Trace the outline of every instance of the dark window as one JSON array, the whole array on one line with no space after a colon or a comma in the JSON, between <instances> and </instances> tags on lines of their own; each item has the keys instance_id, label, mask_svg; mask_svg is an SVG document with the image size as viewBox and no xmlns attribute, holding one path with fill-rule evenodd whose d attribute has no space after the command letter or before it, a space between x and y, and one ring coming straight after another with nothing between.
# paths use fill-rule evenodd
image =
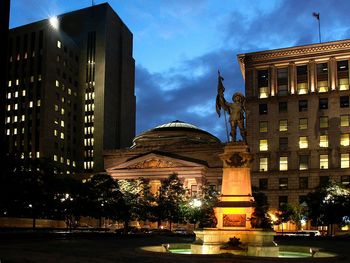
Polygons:
<instances>
[{"instance_id":1,"label":"dark window","mask_svg":"<svg viewBox=\"0 0 350 263\"><path fill-rule=\"evenodd\" d=\"M307 65L303 65L301 66L297 66L297 76L307 75Z\"/></svg>"},{"instance_id":2,"label":"dark window","mask_svg":"<svg viewBox=\"0 0 350 263\"><path fill-rule=\"evenodd\" d=\"M258 73L258 87L267 87L268 85L268 70L259 70Z\"/></svg>"},{"instance_id":3,"label":"dark window","mask_svg":"<svg viewBox=\"0 0 350 263\"><path fill-rule=\"evenodd\" d=\"M268 109L267 104L259 104L259 113L260 115L264 115L268 113Z\"/></svg>"},{"instance_id":4,"label":"dark window","mask_svg":"<svg viewBox=\"0 0 350 263\"><path fill-rule=\"evenodd\" d=\"M329 182L329 176L320 176L319 179L319 186L322 186L320 187L327 185Z\"/></svg>"},{"instance_id":5,"label":"dark window","mask_svg":"<svg viewBox=\"0 0 350 263\"><path fill-rule=\"evenodd\" d=\"M308 169L309 157L308 155L300 155L299 158L299 170L306 170Z\"/></svg>"},{"instance_id":6,"label":"dark window","mask_svg":"<svg viewBox=\"0 0 350 263\"><path fill-rule=\"evenodd\" d=\"M346 60L342 61L337 61L337 71L339 72L344 71L348 71L348 61Z\"/></svg>"},{"instance_id":7,"label":"dark window","mask_svg":"<svg viewBox=\"0 0 350 263\"><path fill-rule=\"evenodd\" d=\"M350 176L341 176L341 184L347 187L350 187Z\"/></svg>"},{"instance_id":8,"label":"dark window","mask_svg":"<svg viewBox=\"0 0 350 263\"><path fill-rule=\"evenodd\" d=\"M279 149L283 151L284 151L288 149L288 137L280 137L279 140Z\"/></svg>"},{"instance_id":9,"label":"dark window","mask_svg":"<svg viewBox=\"0 0 350 263\"><path fill-rule=\"evenodd\" d=\"M299 188L302 189L307 189L308 187L308 177L299 177Z\"/></svg>"},{"instance_id":10,"label":"dark window","mask_svg":"<svg viewBox=\"0 0 350 263\"><path fill-rule=\"evenodd\" d=\"M321 74L328 74L328 63L319 63L321 64L317 64L317 75L319 76Z\"/></svg>"},{"instance_id":11,"label":"dark window","mask_svg":"<svg viewBox=\"0 0 350 263\"><path fill-rule=\"evenodd\" d=\"M279 110L280 114L282 112L287 112L288 110L288 106L287 102L279 102Z\"/></svg>"},{"instance_id":12,"label":"dark window","mask_svg":"<svg viewBox=\"0 0 350 263\"><path fill-rule=\"evenodd\" d=\"M277 70L277 85L278 95L281 96L288 95L288 68L280 68L278 69Z\"/></svg>"},{"instance_id":13,"label":"dark window","mask_svg":"<svg viewBox=\"0 0 350 263\"><path fill-rule=\"evenodd\" d=\"M306 111L308 110L308 101L306 100L299 100L299 112Z\"/></svg>"},{"instance_id":14,"label":"dark window","mask_svg":"<svg viewBox=\"0 0 350 263\"><path fill-rule=\"evenodd\" d=\"M288 178L279 178L279 189L288 189Z\"/></svg>"},{"instance_id":15,"label":"dark window","mask_svg":"<svg viewBox=\"0 0 350 263\"><path fill-rule=\"evenodd\" d=\"M328 98L320 98L319 101L319 109L328 109Z\"/></svg>"},{"instance_id":16,"label":"dark window","mask_svg":"<svg viewBox=\"0 0 350 263\"><path fill-rule=\"evenodd\" d=\"M279 196L279 208L280 210L282 206L288 203L288 196Z\"/></svg>"},{"instance_id":17,"label":"dark window","mask_svg":"<svg viewBox=\"0 0 350 263\"><path fill-rule=\"evenodd\" d=\"M343 108L348 108L349 106L349 96L340 96L340 107Z\"/></svg>"},{"instance_id":18,"label":"dark window","mask_svg":"<svg viewBox=\"0 0 350 263\"><path fill-rule=\"evenodd\" d=\"M305 195L300 195L299 198L299 204L306 204L307 196Z\"/></svg>"},{"instance_id":19,"label":"dark window","mask_svg":"<svg viewBox=\"0 0 350 263\"><path fill-rule=\"evenodd\" d=\"M261 178L263 179L259 179L259 189L262 190L267 190L268 188L268 179L266 178Z\"/></svg>"}]
</instances>

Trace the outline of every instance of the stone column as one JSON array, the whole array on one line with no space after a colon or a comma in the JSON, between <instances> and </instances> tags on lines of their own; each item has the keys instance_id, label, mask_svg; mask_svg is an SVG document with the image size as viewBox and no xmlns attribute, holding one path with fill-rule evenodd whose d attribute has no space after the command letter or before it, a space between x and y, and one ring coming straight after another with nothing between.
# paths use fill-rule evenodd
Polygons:
<instances>
[{"instance_id":1,"label":"stone column","mask_svg":"<svg viewBox=\"0 0 350 263\"><path fill-rule=\"evenodd\" d=\"M273 65L272 64L269 68L269 95L272 96L276 96L278 91L277 90L277 80L276 67Z\"/></svg>"},{"instance_id":2,"label":"stone column","mask_svg":"<svg viewBox=\"0 0 350 263\"><path fill-rule=\"evenodd\" d=\"M296 67L294 62L290 62L288 66L288 71L289 75L288 78L289 90L291 94L297 94L297 87L296 82L297 84L296 77Z\"/></svg>"},{"instance_id":3,"label":"stone column","mask_svg":"<svg viewBox=\"0 0 350 263\"><path fill-rule=\"evenodd\" d=\"M312 93L317 91L317 86L316 69L316 64L314 60L313 59L309 61L308 66L308 71L309 87L309 91L312 92Z\"/></svg>"},{"instance_id":4,"label":"stone column","mask_svg":"<svg viewBox=\"0 0 350 263\"><path fill-rule=\"evenodd\" d=\"M331 91L336 90L337 85L336 80L337 82L337 74L336 59L333 57L331 57L329 61L329 70L328 75L330 87Z\"/></svg>"}]
</instances>

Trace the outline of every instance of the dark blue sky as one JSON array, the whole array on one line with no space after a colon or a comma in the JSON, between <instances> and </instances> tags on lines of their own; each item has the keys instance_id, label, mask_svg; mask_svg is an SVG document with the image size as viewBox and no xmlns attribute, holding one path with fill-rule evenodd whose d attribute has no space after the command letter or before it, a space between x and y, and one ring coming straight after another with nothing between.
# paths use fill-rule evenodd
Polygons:
<instances>
[{"instance_id":1,"label":"dark blue sky","mask_svg":"<svg viewBox=\"0 0 350 263\"><path fill-rule=\"evenodd\" d=\"M346 0L243 0L132 0L128 1L112 0L108 2L134 34L134 57L136 61L137 134L160 124L179 119L191 123L225 140L225 126L223 118L218 118L215 111L215 102L217 79L217 72L219 68L225 78L226 98L230 99L235 91L244 91L244 82L237 61L237 54L263 50L318 43L318 26L316 18L312 16L312 12L320 12L322 41L330 41L350 38L350 1ZM91 5L91 1L79 0L12 0L10 26L14 27ZM105 2L94 0L95 4Z\"/></svg>"}]
</instances>

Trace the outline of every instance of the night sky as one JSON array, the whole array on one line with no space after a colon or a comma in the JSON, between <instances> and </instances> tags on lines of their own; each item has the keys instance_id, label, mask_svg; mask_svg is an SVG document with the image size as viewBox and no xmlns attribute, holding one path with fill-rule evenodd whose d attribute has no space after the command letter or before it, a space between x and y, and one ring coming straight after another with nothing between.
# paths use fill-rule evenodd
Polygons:
<instances>
[{"instance_id":1,"label":"night sky","mask_svg":"<svg viewBox=\"0 0 350 263\"><path fill-rule=\"evenodd\" d=\"M210 132L224 141L226 140L224 119L218 118L215 109L215 100L217 88L217 72L219 68L224 78L226 99L231 100L232 94L237 91L244 92L244 84L237 60L237 54L279 48L318 43L318 21L311 13L320 12L322 41L325 42L350 38L350 0L277 0L273 1L247 0L139 0L113 0L108 2L134 34L134 57L136 61L137 134L161 124L175 120L180 120L191 123ZM63 13L90 6L92 1L78 0L11 0L11 28ZM105 1L94 1L96 5Z\"/></svg>"}]
</instances>

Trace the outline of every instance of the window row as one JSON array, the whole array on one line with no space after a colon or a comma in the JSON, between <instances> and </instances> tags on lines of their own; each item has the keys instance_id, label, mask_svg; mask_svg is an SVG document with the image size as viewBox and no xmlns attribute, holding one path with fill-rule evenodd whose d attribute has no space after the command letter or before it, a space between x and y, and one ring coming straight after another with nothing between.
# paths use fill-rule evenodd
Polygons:
<instances>
[{"instance_id":1,"label":"window row","mask_svg":"<svg viewBox=\"0 0 350 263\"><path fill-rule=\"evenodd\" d=\"M290 72L288 67L281 67L276 69L276 74L275 79L276 85L270 92L271 82L271 73L268 69L258 70L257 75L258 97L262 99L269 97L270 93L273 96L286 96L289 94L300 94L298 95L306 94L317 91L319 93L327 92L331 90L337 90L334 85L330 88L329 74L328 67L328 62L316 63L316 81L310 85L309 77L309 69L310 65L296 65L296 72L295 76L291 76L292 78L296 77L296 84L292 86L289 85ZM336 70L336 79L338 90L349 90L349 64L348 60L342 60L335 62L337 63Z\"/></svg>"},{"instance_id":2,"label":"window row","mask_svg":"<svg viewBox=\"0 0 350 263\"><path fill-rule=\"evenodd\" d=\"M309 155L299 155L299 170L308 170L310 165L310 159ZM329 156L326 154L320 154L319 157L319 169L328 169L329 167ZM280 156L278 162L278 170L281 171L287 171L288 169L288 157L286 156ZM259 158L259 171L264 172L268 171L269 169L269 158L267 157L263 157ZM350 167L349 160L349 153L343 153L341 154L340 155L340 168L348 168Z\"/></svg>"},{"instance_id":3,"label":"window row","mask_svg":"<svg viewBox=\"0 0 350 263\"><path fill-rule=\"evenodd\" d=\"M340 138L339 145L342 147L348 147L350 144L350 137L349 133L342 133L344 134L340 134ZM299 149L308 149L309 147L309 143L308 136L299 136L299 140L298 143ZM327 135L320 135L319 138L319 147L321 148L325 148L329 146L329 136ZM280 151L284 151L288 150L288 137L280 137L279 140L279 149ZM259 142L259 151L264 152L262 151L267 151L269 150L268 141L267 139L260 139Z\"/></svg>"}]
</instances>

